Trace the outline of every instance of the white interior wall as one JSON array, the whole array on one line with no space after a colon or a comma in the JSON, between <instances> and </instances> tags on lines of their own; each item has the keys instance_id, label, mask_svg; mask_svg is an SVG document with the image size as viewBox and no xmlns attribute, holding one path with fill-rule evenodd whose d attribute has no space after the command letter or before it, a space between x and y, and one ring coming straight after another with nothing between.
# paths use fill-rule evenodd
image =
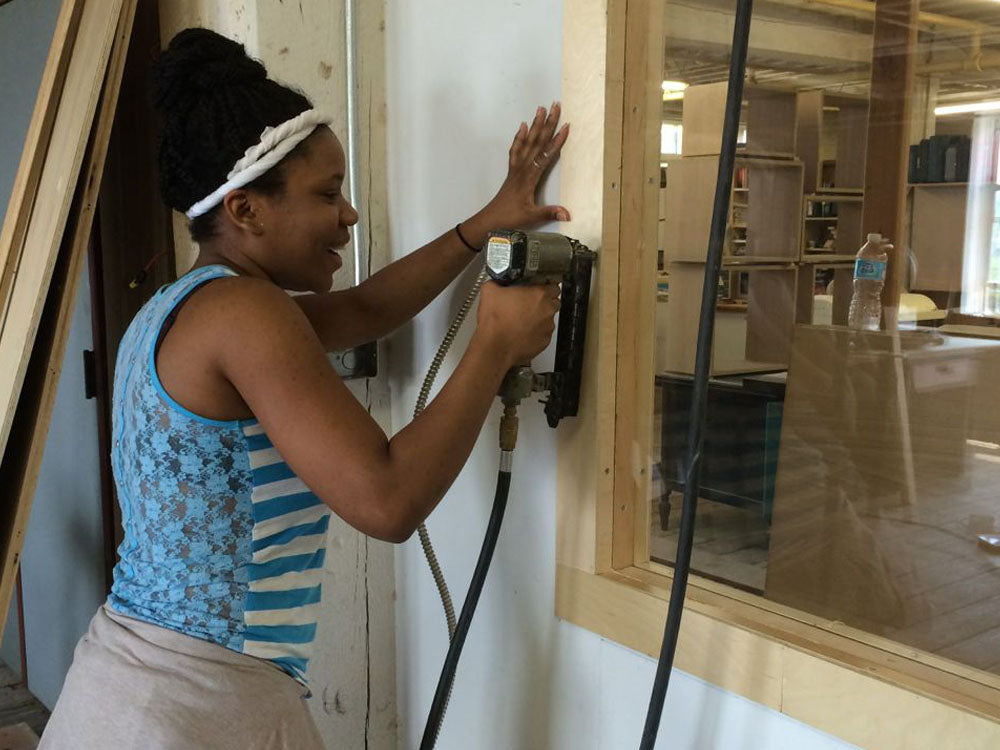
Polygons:
<instances>
[{"instance_id":1,"label":"white interior wall","mask_svg":"<svg viewBox=\"0 0 1000 750\"><path fill-rule=\"evenodd\" d=\"M536 403L525 401L507 518L459 669L452 701L440 737L438 748L613 748L637 746L655 665L653 661L554 617L556 442ZM519 121L559 96L563 4L557 0L528 3L510 0L457 4L441 0L400 0L389 3L387 16L389 192L393 254L398 257L466 217L490 197L504 176L508 144ZM658 748L826 750L844 744L764 707L678 672L671 682ZM417 747L447 646L444 618L416 538L397 548L397 674L401 748ZM427 524L459 607L468 584L490 510L496 467L497 411L493 412L466 468ZM465 277L390 341L389 358L393 389L393 425L397 430L408 421L423 373L471 279ZM466 329L441 372L450 373L470 334ZM549 201L557 200L557 174L545 193Z\"/></svg>"},{"instance_id":2,"label":"white interior wall","mask_svg":"<svg viewBox=\"0 0 1000 750\"><path fill-rule=\"evenodd\" d=\"M86 399L82 351L93 348L89 276L84 272L79 283L57 394L21 557L28 674L30 691L51 710L55 706L78 641L87 631L91 619L105 598L104 544L98 446L96 400Z\"/></svg>"}]
</instances>

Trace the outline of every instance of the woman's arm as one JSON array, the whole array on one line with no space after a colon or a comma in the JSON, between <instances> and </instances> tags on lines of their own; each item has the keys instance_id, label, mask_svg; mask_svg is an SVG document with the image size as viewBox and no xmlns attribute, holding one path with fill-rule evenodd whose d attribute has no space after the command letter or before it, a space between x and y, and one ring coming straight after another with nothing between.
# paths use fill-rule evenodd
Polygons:
<instances>
[{"instance_id":1,"label":"woman's arm","mask_svg":"<svg viewBox=\"0 0 1000 750\"><path fill-rule=\"evenodd\" d=\"M428 244L384 268L358 286L344 291L294 297L327 352L347 348L384 336L409 320L434 299L478 255L467 248L452 228ZM480 247L489 231L499 228L526 228L550 221L569 221L569 213L563 206L537 205L536 194L551 166L556 162L568 134L568 124L557 130L561 107L556 102L549 111L539 106L530 128L523 122L518 129L509 152L508 174L497 194L482 210L461 224L462 235L473 246Z\"/></svg>"},{"instance_id":2,"label":"woman's arm","mask_svg":"<svg viewBox=\"0 0 1000 750\"><path fill-rule=\"evenodd\" d=\"M559 306L556 285L501 288L493 284L484 285L476 332L456 371L423 413L390 440L332 370L310 325L288 295L269 283L254 279L238 279L215 285L210 330L202 333L214 341L212 366L235 387L285 461L302 480L344 520L365 534L397 543L406 539L441 499L467 459L506 370L516 362L529 360L548 345L554 327L553 318ZM233 327L225 311L240 311L241 326Z\"/></svg>"}]
</instances>

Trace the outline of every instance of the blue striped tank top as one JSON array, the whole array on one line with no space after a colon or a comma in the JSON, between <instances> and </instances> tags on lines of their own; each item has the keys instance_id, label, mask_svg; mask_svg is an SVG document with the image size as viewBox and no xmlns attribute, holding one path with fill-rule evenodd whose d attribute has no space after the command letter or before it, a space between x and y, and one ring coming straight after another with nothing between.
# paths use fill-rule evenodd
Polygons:
<instances>
[{"instance_id":1,"label":"blue striped tank top","mask_svg":"<svg viewBox=\"0 0 1000 750\"><path fill-rule=\"evenodd\" d=\"M118 349L112 408L113 436L112 461L124 531L108 603L115 611L267 660L304 684L311 643L315 636L330 510L287 466L256 420L218 421L194 414L172 399L159 381L154 360L165 324L182 301L203 283L236 273L217 264L196 269L158 291L133 319Z\"/></svg>"}]
</instances>

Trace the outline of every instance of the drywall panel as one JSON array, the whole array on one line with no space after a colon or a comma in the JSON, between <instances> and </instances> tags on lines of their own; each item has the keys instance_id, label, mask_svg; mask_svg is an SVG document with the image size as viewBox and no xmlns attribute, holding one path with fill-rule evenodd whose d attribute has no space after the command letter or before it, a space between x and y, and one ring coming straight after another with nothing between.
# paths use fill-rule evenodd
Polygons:
<instances>
[{"instance_id":1,"label":"drywall panel","mask_svg":"<svg viewBox=\"0 0 1000 750\"><path fill-rule=\"evenodd\" d=\"M521 426L506 520L464 653L437 748L531 748L589 750L637 746L655 662L554 617L556 442L535 401L525 401L520 410ZM504 176L508 144L519 121L532 117L535 106L560 98L562 12L585 3L497 1L462 5L439 0L401 0L388 6L387 27L390 232L396 257L445 231L488 201ZM672 684L658 747L689 750L784 748L830 750L847 745L773 711L678 672ZM416 537L396 550L399 747L417 747L447 646L444 617ZM490 511L497 461L496 434L500 415L494 409L466 467L427 524L458 606L464 596ZM390 341L389 367L393 389L393 427L397 430L408 422L424 371L471 280L471 271ZM585 226L590 237L602 203L596 199L569 207L575 218L564 230ZM469 339L471 322L458 338L441 375L451 372ZM558 174L544 193L547 202L557 201ZM535 360L542 368L552 363L547 354Z\"/></svg>"}]
</instances>

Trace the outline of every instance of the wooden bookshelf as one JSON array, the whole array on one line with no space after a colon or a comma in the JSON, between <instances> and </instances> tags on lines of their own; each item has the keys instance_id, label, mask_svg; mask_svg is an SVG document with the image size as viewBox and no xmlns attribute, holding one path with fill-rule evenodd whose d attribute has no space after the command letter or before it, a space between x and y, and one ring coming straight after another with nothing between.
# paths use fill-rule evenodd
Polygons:
<instances>
[{"instance_id":1,"label":"wooden bookshelf","mask_svg":"<svg viewBox=\"0 0 1000 750\"><path fill-rule=\"evenodd\" d=\"M853 256L861 246L863 238L862 231L863 198L859 195L841 195L830 193L819 194L815 193L803 196L802 219L802 251L801 260L808 261L813 255L828 256ZM832 246L827 247L826 243L832 232ZM816 215L831 212L835 215Z\"/></svg>"},{"instance_id":2,"label":"wooden bookshelf","mask_svg":"<svg viewBox=\"0 0 1000 750\"><path fill-rule=\"evenodd\" d=\"M864 179L868 110L867 98L834 95L821 91L808 91L796 93L795 152L804 165L805 190L809 192L836 193L861 193L864 188Z\"/></svg>"},{"instance_id":3,"label":"wooden bookshelf","mask_svg":"<svg viewBox=\"0 0 1000 750\"><path fill-rule=\"evenodd\" d=\"M746 187L734 186L727 225L724 262L767 263L798 260L801 252L802 234L801 210L802 164L795 159L766 159L741 156L736 159L737 170L746 177ZM718 156L703 155L683 158L671 166L667 184L663 241L664 259L668 262L703 262L706 258L719 160Z\"/></svg>"},{"instance_id":4,"label":"wooden bookshelf","mask_svg":"<svg viewBox=\"0 0 1000 750\"><path fill-rule=\"evenodd\" d=\"M795 314L795 294L797 269L792 263L778 266L742 266L728 269L731 291L736 278L745 273L748 277L746 298L727 298L717 306L711 376L778 371L787 366ZM705 267L704 263L675 262L669 264L670 294L663 310L657 312L657 372L693 374Z\"/></svg>"},{"instance_id":5,"label":"wooden bookshelf","mask_svg":"<svg viewBox=\"0 0 1000 750\"><path fill-rule=\"evenodd\" d=\"M739 149L743 155L770 158L796 158L796 94L790 91L773 89L747 84L744 88L744 99L741 121L747 128L747 143ZM685 91L682 120L683 129L682 152L685 156L718 155L721 143L728 83L724 82L691 86Z\"/></svg>"},{"instance_id":6,"label":"wooden bookshelf","mask_svg":"<svg viewBox=\"0 0 1000 750\"><path fill-rule=\"evenodd\" d=\"M723 251L721 278L730 293L716 311L716 328L712 375L777 371L787 365L795 313L798 267L802 253L803 167L795 149L797 100L795 93L747 85L741 120L746 127L746 142L738 149ZM719 163L727 86L725 82L689 87L685 93L682 117L684 132L682 157L670 163L663 197L663 259L670 278L670 296L658 310L657 370L691 374L693 369L704 274Z\"/></svg>"},{"instance_id":7,"label":"wooden bookshelf","mask_svg":"<svg viewBox=\"0 0 1000 750\"><path fill-rule=\"evenodd\" d=\"M959 292L962 288L962 270L965 247L967 212L970 186L966 183L918 183L911 186L910 197L909 245L916 261L916 272L911 282L911 288L923 291Z\"/></svg>"}]
</instances>

